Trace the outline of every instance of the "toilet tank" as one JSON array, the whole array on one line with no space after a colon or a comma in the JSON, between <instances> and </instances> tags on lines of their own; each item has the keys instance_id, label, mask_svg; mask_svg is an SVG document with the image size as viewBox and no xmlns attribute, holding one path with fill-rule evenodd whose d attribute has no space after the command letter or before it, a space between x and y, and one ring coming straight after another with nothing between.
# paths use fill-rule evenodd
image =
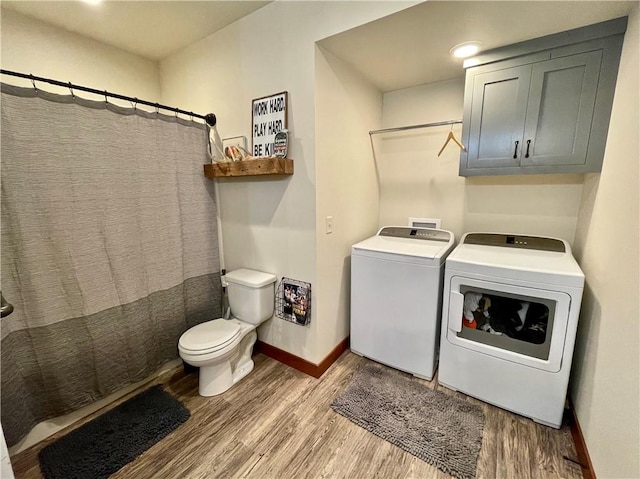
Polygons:
<instances>
[{"instance_id":1,"label":"toilet tank","mask_svg":"<svg viewBox=\"0 0 640 479\"><path fill-rule=\"evenodd\" d=\"M258 271L246 269L239 269L226 274L226 279L228 283L228 291L229 303L233 316L245 322L252 324L259 324L272 317L274 312L274 284L277 279L275 275Z\"/></svg>"}]
</instances>

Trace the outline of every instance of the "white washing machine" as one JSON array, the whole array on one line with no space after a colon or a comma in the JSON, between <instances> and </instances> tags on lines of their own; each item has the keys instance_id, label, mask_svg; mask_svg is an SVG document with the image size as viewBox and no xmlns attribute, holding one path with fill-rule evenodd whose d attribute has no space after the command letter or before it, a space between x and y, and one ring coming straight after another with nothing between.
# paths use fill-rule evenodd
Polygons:
<instances>
[{"instance_id":1,"label":"white washing machine","mask_svg":"<svg viewBox=\"0 0 640 479\"><path fill-rule=\"evenodd\" d=\"M352 246L351 261L351 325L350 338L351 350L358 354L425 379L432 379L437 364L444 261L454 245L454 235L449 231L425 228L401 227L383 227L375 236Z\"/></svg>"},{"instance_id":2,"label":"white washing machine","mask_svg":"<svg viewBox=\"0 0 640 479\"><path fill-rule=\"evenodd\" d=\"M467 233L446 261L443 300L439 383L554 428L559 428L562 420L584 283L584 275L571 253L570 245L561 239L486 233Z\"/></svg>"}]
</instances>

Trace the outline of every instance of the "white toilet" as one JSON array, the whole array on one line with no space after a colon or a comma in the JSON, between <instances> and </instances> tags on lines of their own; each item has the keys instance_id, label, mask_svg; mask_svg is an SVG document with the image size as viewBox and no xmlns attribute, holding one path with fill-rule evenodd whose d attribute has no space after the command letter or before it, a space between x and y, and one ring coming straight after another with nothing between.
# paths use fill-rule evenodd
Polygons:
<instances>
[{"instance_id":1,"label":"white toilet","mask_svg":"<svg viewBox=\"0 0 640 479\"><path fill-rule=\"evenodd\" d=\"M274 286L276 275L247 269L239 269L226 274L229 302L233 318L228 320L221 318L199 324L189 329L180 337L178 347L181 358L188 364L200 368L199 379L199 395L204 396L214 396L224 392L250 372L255 367L251 357L253 347L257 338L256 327L274 315Z\"/></svg>"}]
</instances>

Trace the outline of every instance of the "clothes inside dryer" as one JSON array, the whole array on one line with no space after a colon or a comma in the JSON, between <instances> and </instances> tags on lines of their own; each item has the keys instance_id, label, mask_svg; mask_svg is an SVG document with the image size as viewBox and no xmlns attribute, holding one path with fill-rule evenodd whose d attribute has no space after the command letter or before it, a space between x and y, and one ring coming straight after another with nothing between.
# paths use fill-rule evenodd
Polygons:
<instances>
[{"instance_id":1,"label":"clothes inside dryer","mask_svg":"<svg viewBox=\"0 0 640 479\"><path fill-rule=\"evenodd\" d=\"M460 292L464 295L462 330L456 335L463 338L534 357L541 359L548 359L550 344L550 334L553 324L554 303L540 298L531 299L503 293L491 292L473 289L467 289L463 287Z\"/></svg>"}]
</instances>

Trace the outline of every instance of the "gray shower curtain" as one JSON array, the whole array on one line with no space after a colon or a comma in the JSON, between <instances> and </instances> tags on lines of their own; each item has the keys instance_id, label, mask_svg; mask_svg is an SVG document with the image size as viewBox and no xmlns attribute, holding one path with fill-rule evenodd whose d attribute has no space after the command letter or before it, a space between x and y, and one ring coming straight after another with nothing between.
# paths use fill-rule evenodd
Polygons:
<instances>
[{"instance_id":1,"label":"gray shower curtain","mask_svg":"<svg viewBox=\"0 0 640 479\"><path fill-rule=\"evenodd\" d=\"M1 320L1 420L8 445L16 444L37 422L67 413L148 376L163 363L178 357L177 339L189 327L221 315L220 268L213 183L203 177L202 164L206 162L206 136L202 125L165 115L38 91L2 84L1 107L1 286L4 297L16 307L13 314Z\"/></svg>"}]
</instances>

